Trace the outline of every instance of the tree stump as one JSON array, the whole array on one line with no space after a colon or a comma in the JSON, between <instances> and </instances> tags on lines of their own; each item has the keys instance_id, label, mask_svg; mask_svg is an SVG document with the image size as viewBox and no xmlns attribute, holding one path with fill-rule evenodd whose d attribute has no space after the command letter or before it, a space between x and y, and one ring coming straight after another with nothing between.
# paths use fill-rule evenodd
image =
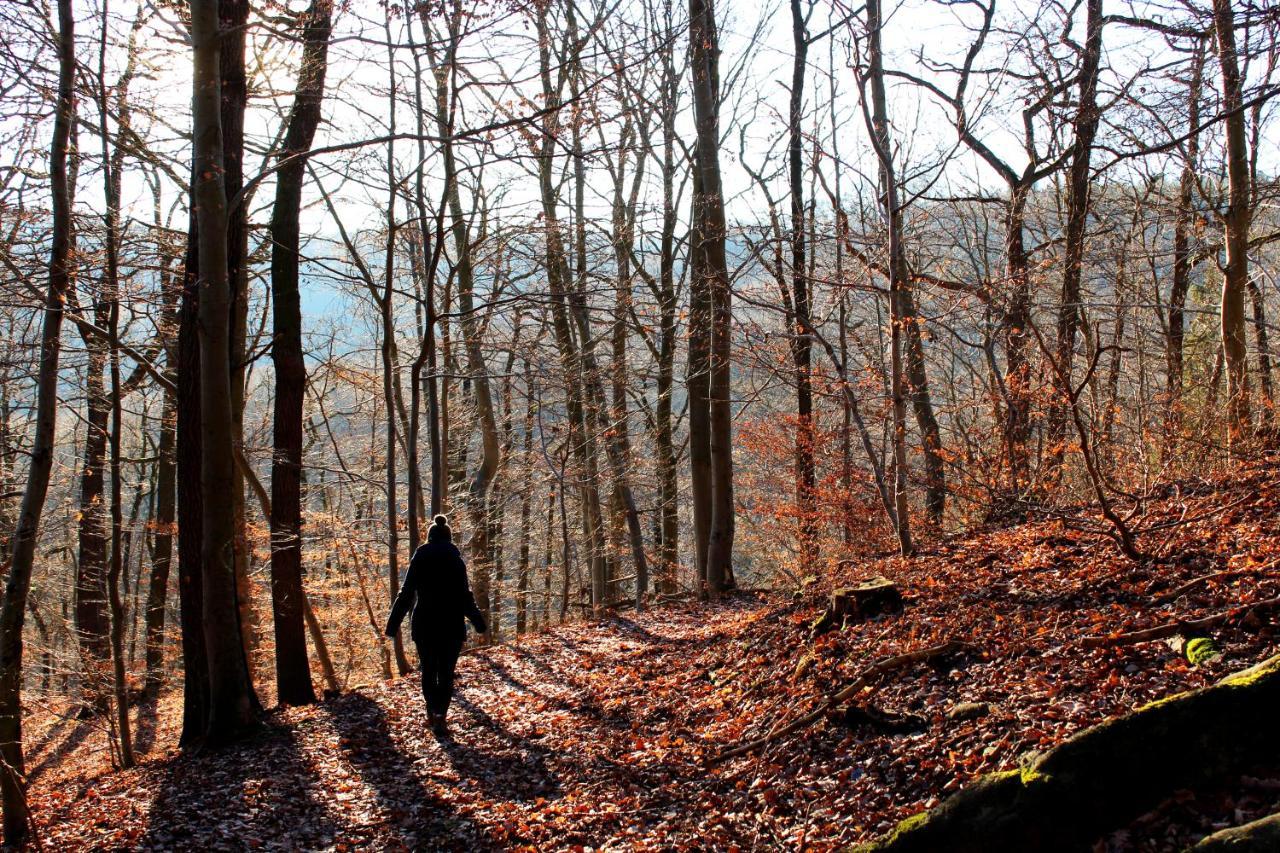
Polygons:
<instances>
[{"instance_id":1,"label":"tree stump","mask_svg":"<svg viewBox=\"0 0 1280 853\"><path fill-rule=\"evenodd\" d=\"M856 586L838 589L833 592L827 610L813 625L815 634L820 634L849 622L858 621L882 614L901 612L903 605L901 594L896 584L886 577L877 576Z\"/></svg>"}]
</instances>

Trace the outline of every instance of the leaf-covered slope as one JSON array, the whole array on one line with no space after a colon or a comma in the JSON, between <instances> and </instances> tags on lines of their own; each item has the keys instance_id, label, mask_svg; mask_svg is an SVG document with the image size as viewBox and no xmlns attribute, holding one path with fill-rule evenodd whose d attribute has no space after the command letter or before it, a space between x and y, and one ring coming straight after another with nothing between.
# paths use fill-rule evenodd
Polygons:
<instances>
[{"instance_id":1,"label":"leaf-covered slope","mask_svg":"<svg viewBox=\"0 0 1280 853\"><path fill-rule=\"evenodd\" d=\"M883 573L899 582L907 599L904 612L812 638L808 626L822 610L817 588L800 598L743 596L717 606L682 606L557 629L548 634L463 656L451 743L430 737L414 677L366 687L314 707L277 712L257 739L225 751L153 760L128 773L37 788L35 808L42 838L59 848L154 847L291 849L341 847L468 849L674 848L827 849L870 838L981 774L1016 767L1019 757L1060 742L1075 731L1172 693L1200 686L1278 650L1273 616L1239 608L1213 632L1224 655L1197 669L1163 642L1093 646L1088 639L1221 612L1280 594L1273 561L1280 559L1280 536L1274 531L1280 480L1260 470L1171 493L1146 509L1144 546L1158 558L1147 566L1129 564L1109 544L1052 519L956 539L910 561L892 558L833 571L824 588ZM1268 767L1238 786L1181 798L1113 837L1114 849L1177 849L1225 823L1257 817L1280 799ZM875 675L855 701L878 712L915 715L921 724L893 733L825 717L748 755L709 767L722 751L808 712L881 659L950 640L968 642L971 651Z\"/></svg>"}]
</instances>

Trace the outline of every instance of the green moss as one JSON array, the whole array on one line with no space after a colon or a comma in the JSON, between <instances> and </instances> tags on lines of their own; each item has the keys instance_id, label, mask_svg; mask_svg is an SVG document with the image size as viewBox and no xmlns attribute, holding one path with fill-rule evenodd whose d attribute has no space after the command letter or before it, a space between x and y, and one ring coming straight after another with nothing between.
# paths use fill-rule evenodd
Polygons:
<instances>
[{"instance_id":1,"label":"green moss","mask_svg":"<svg viewBox=\"0 0 1280 853\"><path fill-rule=\"evenodd\" d=\"M1185 647L1185 654L1188 661L1194 666L1198 666L1219 656L1221 652L1210 638L1201 637L1190 640Z\"/></svg>"},{"instance_id":2,"label":"green moss","mask_svg":"<svg viewBox=\"0 0 1280 853\"><path fill-rule=\"evenodd\" d=\"M1050 779L1050 776L1037 770L1034 766L1025 766L1018 773L1021 783L1025 786L1029 786L1033 784L1044 783Z\"/></svg>"},{"instance_id":3,"label":"green moss","mask_svg":"<svg viewBox=\"0 0 1280 853\"><path fill-rule=\"evenodd\" d=\"M1277 655L1250 668L1223 679L1220 684L1233 687L1243 687L1251 685L1273 675L1280 673L1280 655Z\"/></svg>"}]
</instances>

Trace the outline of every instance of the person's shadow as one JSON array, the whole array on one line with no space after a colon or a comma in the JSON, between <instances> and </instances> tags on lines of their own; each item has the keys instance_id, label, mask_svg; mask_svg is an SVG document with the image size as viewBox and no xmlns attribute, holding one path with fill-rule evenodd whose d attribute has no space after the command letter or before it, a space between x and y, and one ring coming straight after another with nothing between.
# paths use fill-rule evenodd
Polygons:
<instances>
[{"instance_id":1,"label":"person's shadow","mask_svg":"<svg viewBox=\"0 0 1280 853\"><path fill-rule=\"evenodd\" d=\"M372 790L395 834L411 849L438 850L465 850L492 849L499 846L484 827L459 813L454 806L433 792L416 765L395 742L385 710L371 698L352 692L322 705L340 735L339 743L347 759Z\"/></svg>"}]
</instances>

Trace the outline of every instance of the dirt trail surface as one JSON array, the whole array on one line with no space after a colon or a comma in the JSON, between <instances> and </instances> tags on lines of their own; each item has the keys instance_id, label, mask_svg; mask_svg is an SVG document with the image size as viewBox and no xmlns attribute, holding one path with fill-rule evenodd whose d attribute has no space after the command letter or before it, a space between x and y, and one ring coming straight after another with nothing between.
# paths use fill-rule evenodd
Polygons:
<instances>
[{"instance_id":1,"label":"dirt trail surface","mask_svg":"<svg viewBox=\"0 0 1280 853\"><path fill-rule=\"evenodd\" d=\"M1280 475L1271 463L1216 482L1179 484L1146 504L1142 518L1148 560L1134 564L1082 522L1048 518L947 540L910 560L892 557L832 569L798 596L739 595L718 605L681 604L562 628L463 656L450 741L429 734L416 676L367 686L311 707L272 712L262 733L240 746L197 754L151 753L141 767L125 773L65 772L47 745L33 751L44 770L34 784L32 807L46 849L798 850L824 851L873 837L986 773L1005 770L1087 726L1221 677L1280 651L1276 601L1280 598ZM1280 810L1280 767L1274 758L1223 790L1178 795L1102 842L1099 851L1177 851L1214 830ZM811 630L828 589L877 575L897 580L905 599L905 611L815 635ZM849 702L751 753L715 765L708 759L821 708L824 698L856 682L876 662L952 641L967 644L961 652L877 673ZM1167 642L1123 642L1125 633L1226 613L1210 631L1221 655L1196 667ZM175 738L171 711L150 738L166 748ZM73 729L44 737L56 743L85 738Z\"/></svg>"},{"instance_id":2,"label":"dirt trail surface","mask_svg":"<svg viewBox=\"0 0 1280 853\"><path fill-rule=\"evenodd\" d=\"M263 733L237 747L149 762L136 770L37 794L41 841L55 850L136 847L151 849L479 849L599 847L606 838L613 847L687 845L706 838L703 775L689 733L681 730L683 681L700 679L689 663L710 648L730 643L767 609L762 600L746 597L724 605L670 608L657 615L570 626L516 645L481 649L461 658L458 691L450 718L452 737L441 740L430 734L416 676L366 687L312 707L273 712Z\"/></svg>"}]
</instances>

